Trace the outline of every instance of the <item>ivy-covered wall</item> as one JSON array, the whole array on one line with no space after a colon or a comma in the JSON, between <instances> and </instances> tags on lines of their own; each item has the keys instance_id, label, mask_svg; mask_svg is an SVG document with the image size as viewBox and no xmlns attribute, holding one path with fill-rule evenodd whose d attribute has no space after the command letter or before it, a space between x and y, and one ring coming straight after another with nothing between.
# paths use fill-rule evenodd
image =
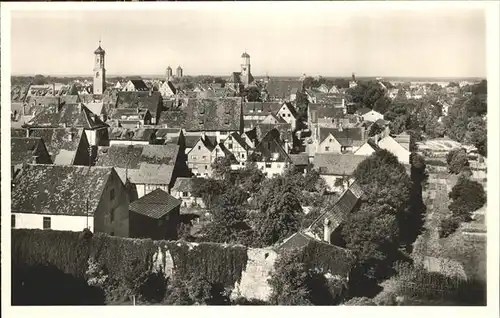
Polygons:
<instances>
[{"instance_id":1,"label":"ivy-covered wall","mask_svg":"<svg viewBox=\"0 0 500 318\"><path fill-rule=\"evenodd\" d=\"M28 276L32 278L31 288L53 287L50 282L40 280L44 273L57 273L70 288L76 281L83 286L88 282L90 273L100 272L99 276L106 276L107 285L111 285L112 291L104 289L102 297L109 298L109 293L113 293L115 298L125 298L133 294L138 279L147 272L160 273L169 279L176 278L189 280L194 277L202 277L214 284L218 284L232 292L231 296L253 299L267 300L271 292L268 281L278 254L271 248L253 249L238 245L228 245L212 243L191 243L180 241L154 241L147 239L133 239L114 237L103 234L94 234L83 232L70 232L16 229L12 231L12 260L13 282L19 282L19 286L13 286L13 295L26 294L26 286L22 280ZM347 269L332 262L332 255L325 257L327 251L319 251L316 247L312 246L304 252L304 260L310 261L314 259L327 271L336 266L340 272L334 273L344 276ZM67 300L69 305L78 300L85 302L86 297L98 303L96 290L87 290L83 287L83 296L73 297L77 300ZM336 263L345 261L337 258ZM312 254L318 254L318 259Z\"/></svg>"}]
</instances>

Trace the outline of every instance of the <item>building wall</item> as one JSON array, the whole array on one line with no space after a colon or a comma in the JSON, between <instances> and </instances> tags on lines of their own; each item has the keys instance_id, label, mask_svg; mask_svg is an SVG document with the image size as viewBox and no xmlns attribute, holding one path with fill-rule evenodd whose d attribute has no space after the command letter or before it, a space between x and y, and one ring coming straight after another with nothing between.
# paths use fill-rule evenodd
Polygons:
<instances>
[{"instance_id":1,"label":"building wall","mask_svg":"<svg viewBox=\"0 0 500 318\"><path fill-rule=\"evenodd\" d=\"M247 121L250 120L254 120L261 121L265 119L267 117L268 113L260 111L258 111L253 114L248 114L243 116L243 119Z\"/></svg>"},{"instance_id":2,"label":"building wall","mask_svg":"<svg viewBox=\"0 0 500 318\"><path fill-rule=\"evenodd\" d=\"M159 188L168 193L170 193L170 189L169 185L165 184L164 185L152 184L136 184L135 183L137 192L138 198L140 198L153 191Z\"/></svg>"},{"instance_id":3,"label":"building wall","mask_svg":"<svg viewBox=\"0 0 500 318\"><path fill-rule=\"evenodd\" d=\"M295 130L296 126L296 119L292 113L290 111L286 105L283 105L280 110L279 109L278 115L282 117L287 123L291 124L292 131L293 130Z\"/></svg>"},{"instance_id":4,"label":"building wall","mask_svg":"<svg viewBox=\"0 0 500 318\"><path fill-rule=\"evenodd\" d=\"M231 139L233 138L228 138L224 143L224 145L227 149L233 153L235 157L240 163L243 162L243 163L247 162L248 156L248 152L237 142L233 140Z\"/></svg>"},{"instance_id":5,"label":"building wall","mask_svg":"<svg viewBox=\"0 0 500 318\"><path fill-rule=\"evenodd\" d=\"M342 147L340 143L332 136L328 136L317 148L316 152L321 153L341 153Z\"/></svg>"},{"instance_id":6,"label":"building wall","mask_svg":"<svg viewBox=\"0 0 500 318\"><path fill-rule=\"evenodd\" d=\"M257 167L263 172L266 177L272 178L273 176L282 174L285 171L289 164L286 162L257 162Z\"/></svg>"},{"instance_id":7,"label":"building wall","mask_svg":"<svg viewBox=\"0 0 500 318\"><path fill-rule=\"evenodd\" d=\"M130 211L130 237L137 238L150 238L156 240L177 240L177 226L179 225L180 219L179 206L172 211L160 219L156 219L148 217L147 216Z\"/></svg>"},{"instance_id":8,"label":"building wall","mask_svg":"<svg viewBox=\"0 0 500 318\"><path fill-rule=\"evenodd\" d=\"M175 95L166 82L160 86L159 91L161 93L162 97L166 98L171 97Z\"/></svg>"},{"instance_id":9,"label":"building wall","mask_svg":"<svg viewBox=\"0 0 500 318\"><path fill-rule=\"evenodd\" d=\"M200 136L200 138L203 134L208 137L213 137L215 138L217 143L224 142L230 134L234 133L235 132L240 133L237 131L207 131L203 132L199 131L186 131L184 136Z\"/></svg>"},{"instance_id":10,"label":"building wall","mask_svg":"<svg viewBox=\"0 0 500 318\"><path fill-rule=\"evenodd\" d=\"M85 133L89 144L93 146L97 146L97 134L96 130L85 130Z\"/></svg>"},{"instance_id":11,"label":"building wall","mask_svg":"<svg viewBox=\"0 0 500 318\"><path fill-rule=\"evenodd\" d=\"M189 168L193 174L203 176L209 176L211 172L210 173L211 167L211 153L203 144L200 140L191 150L188 154L188 158L187 160Z\"/></svg>"},{"instance_id":12,"label":"building wall","mask_svg":"<svg viewBox=\"0 0 500 318\"><path fill-rule=\"evenodd\" d=\"M104 189L99 203L94 215L94 226L96 231L123 237L129 237L129 214L128 207L130 200L128 192L116 172L113 170ZM114 188L114 198L111 200L111 192ZM114 216L113 220L111 220L112 211Z\"/></svg>"},{"instance_id":13,"label":"building wall","mask_svg":"<svg viewBox=\"0 0 500 318\"><path fill-rule=\"evenodd\" d=\"M171 195L178 199L182 201L181 207L189 207L193 205L194 204L200 207L201 208L205 208L205 205L202 199L198 197L194 197L191 192L182 193L182 192L171 190Z\"/></svg>"},{"instance_id":14,"label":"building wall","mask_svg":"<svg viewBox=\"0 0 500 318\"><path fill-rule=\"evenodd\" d=\"M70 231L81 231L87 227L87 223L90 230L94 232L94 218L91 216L88 217L84 216L73 216L63 215L45 214L23 213L18 213L13 210L12 215L15 215L15 229L43 229L43 217L50 217L51 221L51 230Z\"/></svg>"},{"instance_id":15,"label":"building wall","mask_svg":"<svg viewBox=\"0 0 500 318\"><path fill-rule=\"evenodd\" d=\"M381 149L385 149L394 154L398 159L398 161L404 164L409 164L410 160L410 152L403 147L398 143L391 137L387 137L379 141L378 145Z\"/></svg>"},{"instance_id":16,"label":"building wall","mask_svg":"<svg viewBox=\"0 0 500 318\"><path fill-rule=\"evenodd\" d=\"M369 156L375 152L375 151L369 144L365 143L352 154L356 155Z\"/></svg>"}]
</instances>

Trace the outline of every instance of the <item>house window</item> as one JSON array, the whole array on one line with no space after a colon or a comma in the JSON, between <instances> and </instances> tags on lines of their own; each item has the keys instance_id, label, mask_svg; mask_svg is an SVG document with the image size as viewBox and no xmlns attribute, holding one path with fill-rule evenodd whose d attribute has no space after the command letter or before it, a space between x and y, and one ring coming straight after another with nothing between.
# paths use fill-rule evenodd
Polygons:
<instances>
[{"instance_id":1,"label":"house window","mask_svg":"<svg viewBox=\"0 0 500 318\"><path fill-rule=\"evenodd\" d=\"M12 214L14 215L11 215L11 227L14 228L16 227L16 215Z\"/></svg>"},{"instance_id":2,"label":"house window","mask_svg":"<svg viewBox=\"0 0 500 318\"><path fill-rule=\"evenodd\" d=\"M245 159L243 158L245 158L245 154L243 153L241 153L241 158Z\"/></svg>"},{"instance_id":3,"label":"house window","mask_svg":"<svg viewBox=\"0 0 500 318\"><path fill-rule=\"evenodd\" d=\"M182 197L188 197L188 192L182 192Z\"/></svg>"},{"instance_id":4,"label":"house window","mask_svg":"<svg viewBox=\"0 0 500 318\"><path fill-rule=\"evenodd\" d=\"M229 119L225 119L225 124L228 125L229 125Z\"/></svg>"},{"instance_id":5,"label":"house window","mask_svg":"<svg viewBox=\"0 0 500 318\"><path fill-rule=\"evenodd\" d=\"M202 125L204 124L204 121L203 120L199 120L199 124Z\"/></svg>"},{"instance_id":6,"label":"house window","mask_svg":"<svg viewBox=\"0 0 500 318\"><path fill-rule=\"evenodd\" d=\"M333 140L330 138L329 141L331 144Z\"/></svg>"},{"instance_id":7,"label":"house window","mask_svg":"<svg viewBox=\"0 0 500 318\"><path fill-rule=\"evenodd\" d=\"M198 150L201 150L201 146L198 146Z\"/></svg>"},{"instance_id":8,"label":"house window","mask_svg":"<svg viewBox=\"0 0 500 318\"><path fill-rule=\"evenodd\" d=\"M226 114L230 114L230 110L228 107L225 111Z\"/></svg>"},{"instance_id":9,"label":"house window","mask_svg":"<svg viewBox=\"0 0 500 318\"><path fill-rule=\"evenodd\" d=\"M111 189L110 192L110 199L111 201L114 200L115 196L115 192L114 189Z\"/></svg>"},{"instance_id":10,"label":"house window","mask_svg":"<svg viewBox=\"0 0 500 318\"><path fill-rule=\"evenodd\" d=\"M204 114L205 111L204 108L201 108L199 112L200 114Z\"/></svg>"},{"instance_id":11,"label":"house window","mask_svg":"<svg viewBox=\"0 0 500 318\"><path fill-rule=\"evenodd\" d=\"M205 165L205 169L208 169L208 167L209 166Z\"/></svg>"},{"instance_id":12,"label":"house window","mask_svg":"<svg viewBox=\"0 0 500 318\"><path fill-rule=\"evenodd\" d=\"M110 210L110 222L113 222L114 220L114 214L115 210L114 212L115 209L114 208Z\"/></svg>"},{"instance_id":13,"label":"house window","mask_svg":"<svg viewBox=\"0 0 500 318\"><path fill-rule=\"evenodd\" d=\"M330 147L326 146L325 149L325 151L329 151L330 149Z\"/></svg>"},{"instance_id":14,"label":"house window","mask_svg":"<svg viewBox=\"0 0 500 318\"><path fill-rule=\"evenodd\" d=\"M114 232L110 232L110 236L114 236Z\"/></svg>"},{"instance_id":15,"label":"house window","mask_svg":"<svg viewBox=\"0 0 500 318\"><path fill-rule=\"evenodd\" d=\"M277 164L277 168L281 168L281 165L279 164Z\"/></svg>"},{"instance_id":16,"label":"house window","mask_svg":"<svg viewBox=\"0 0 500 318\"><path fill-rule=\"evenodd\" d=\"M271 163L265 163L265 167L267 168L271 168Z\"/></svg>"},{"instance_id":17,"label":"house window","mask_svg":"<svg viewBox=\"0 0 500 318\"><path fill-rule=\"evenodd\" d=\"M205 160L206 158L206 156L202 156L202 159Z\"/></svg>"},{"instance_id":18,"label":"house window","mask_svg":"<svg viewBox=\"0 0 500 318\"><path fill-rule=\"evenodd\" d=\"M51 229L51 218L49 217L43 217L43 229Z\"/></svg>"},{"instance_id":19,"label":"house window","mask_svg":"<svg viewBox=\"0 0 500 318\"><path fill-rule=\"evenodd\" d=\"M196 160L197 158L198 157L193 155L192 158L192 160Z\"/></svg>"},{"instance_id":20,"label":"house window","mask_svg":"<svg viewBox=\"0 0 500 318\"><path fill-rule=\"evenodd\" d=\"M289 114L286 116L290 117L292 115Z\"/></svg>"},{"instance_id":21,"label":"house window","mask_svg":"<svg viewBox=\"0 0 500 318\"><path fill-rule=\"evenodd\" d=\"M233 149L232 144L228 144L228 149L232 149L232 147Z\"/></svg>"}]
</instances>

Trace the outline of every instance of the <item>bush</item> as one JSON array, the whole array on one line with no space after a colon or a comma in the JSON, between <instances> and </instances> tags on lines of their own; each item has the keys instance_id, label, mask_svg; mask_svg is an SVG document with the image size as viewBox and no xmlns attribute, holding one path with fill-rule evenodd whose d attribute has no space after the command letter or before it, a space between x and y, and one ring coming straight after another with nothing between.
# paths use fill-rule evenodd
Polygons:
<instances>
[{"instance_id":1,"label":"bush","mask_svg":"<svg viewBox=\"0 0 500 318\"><path fill-rule=\"evenodd\" d=\"M354 297L347 301L348 302L343 303L343 305L348 306L377 306L377 304L367 297Z\"/></svg>"},{"instance_id":2,"label":"bush","mask_svg":"<svg viewBox=\"0 0 500 318\"><path fill-rule=\"evenodd\" d=\"M452 234L458 229L460 225L460 221L459 218L453 217L454 216L441 220L439 231L439 237L441 238L445 238Z\"/></svg>"},{"instance_id":3,"label":"bush","mask_svg":"<svg viewBox=\"0 0 500 318\"><path fill-rule=\"evenodd\" d=\"M455 149L450 151L447 156L446 159L450 173L459 174L462 170L469 166L469 162L467 158L467 154L465 149L463 148L459 148L461 149Z\"/></svg>"}]
</instances>

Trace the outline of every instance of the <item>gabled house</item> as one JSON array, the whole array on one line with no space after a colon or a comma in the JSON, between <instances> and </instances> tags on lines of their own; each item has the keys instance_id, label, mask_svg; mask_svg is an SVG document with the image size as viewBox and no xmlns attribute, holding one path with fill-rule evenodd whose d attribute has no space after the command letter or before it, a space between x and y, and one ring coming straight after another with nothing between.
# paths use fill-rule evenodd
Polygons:
<instances>
[{"instance_id":1,"label":"gabled house","mask_svg":"<svg viewBox=\"0 0 500 318\"><path fill-rule=\"evenodd\" d=\"M70 231L75 231L79 232L86 228L94 232L125 237L129 237L129 197L124 185L113 168L95 167L47 165L26 165L13 181L12 193L11 218L12 228L19 228Z\"/></svg>"},{"instance_id":2,"label":"gabled house","mask_svg":"<svg viewBox=\"0 0 500 318\"><path fill-rule=\"evenodd\" d=\"M278 113L278 115L282 118L289 124L291 125L292 131L295 131L296 127L296 123L298 118L298 115L293 105L289 102L285 103L284 102Z\"/></svg>"},{"instance_id":3,"label":"gabled house","mask_svg":"<svg viewBox=\"0 0 500 318\"><path fill-rule=\"evenodd\" d=\"M411 152L406 148L409 148L409 141L406 147L406 143L401 144L397 142L394 138L390 136L386 136L377 142L377 146L382 149L384 149L394 154L402 164L409 165L410 161L410 156Z\"/></svg>"},{"instance_id":4,"label":"gabled house","mask_svg":"<svg viewBox=\"0 0 500 318\"><path fill-rule=\"evenodd\" d=\"M193 183L196 179L194 178L178 177L171 191L172 196L182 201L181 206L186 207L197 206L202 208L206 207L201 197L195 197L193 193Z\"/></svg>"},{"instance_id":5,"label":"gabled house","mask_svg":"<svg viewBox=\"0 0 500 318\"><path fill-rule=\"evenodd\" d=\"M129 80L124 86L122 90L126 92L142 92L149 91L149 89L145 82L143 80L137 79L132 79L134 80Z\"/></svg>"},{"instance_id":6,"label":"gabled house","mask_svg":"<svg viewBox=\"0 0 500 318\"><path fill-rule=\"evenodd\" d=\"M216 145L215 146L211 153L211 160L213 164L217 159L218 158L227 158L230 160L231 166L235 166L239 168L239 163L236 159L235 155L226 147L225 147L224 143L220 143Z\"/></svg>"},{"instance_id":7,"label":"gabled house","mask_svg":"<svg viewBox=\"0 0 500 318\"><path fill-rule=\"evenodd\" d=\"M88 166L92 164L96 157L95 149L89 143L84 129L78 128L47 128L45 129L35 129L29 130L30 137L42 138L45 142L48 151L54 164L61 165L73 165Z\"/></svg>"},{"instance_id":8,"label":"gabled house","mask_svg":"<svg viewBox=\"0 0 500 318\"><path fill-rule=\"evenodd\" d=\"M163 102L160 92L145 91L147 92L139 91L134 91L130 92L126 91L122 91L117 93L116 103L114 108L123 109L131 109L135 111L138 109L147 109L151 115L151 124L155 124L158 123L161 113L163 109ZM112 112L109 109L108 112Z\"/></svg>"},{"instance_id":9,"label":"gabled house","mask_svg":"<svg viewBox=\"0 0 500 318\"><path fill-rule=\"evenodd\" d=\"M367 157L351 154L320 153L315 155L313 164L315 169L319 172L320 176L324 179L328 187L330 192L341 192L354 181L353 174L359 164Z\"/></svg>"},{"instance_id":10,"label":"gabled house","mask_svg":"<svg viewBox=\"0 0 500 318\"><path fill-rule=\"evenodd\" d=\"M376 122L377 120L382 119L383 121L384 117L383 114L380 113L372 109L366 108L367 107L363 107L356 112L363 120L364 121Z\"/></svg>"},{"instance_id":11,"label":"gabled house","mask_svg":"<svg viewBox=\"0 0 500 318\"><path fill-rule=\"evenodd\" d=\"M339 127L341 128L334 128L320 127L315 132L320 134L318 135L313 135L313 141L311 149L321 153L350 153L355 152L358 148L364 144L366 140L366 136L364 127L345 128Z\"/></svg>"},{"instance_id":12,"label":"gabled house","mask_svg":"<svg viewBox=\"0 0 500 318\"><path fill-rule=\"evenodd\" d=\"M212 172L211 164L213 163L212 156L212 152L215 148L217 144L215 140L208 137L203 134L198 140L191 150L187 154L187 160L188 166L194 176L210 177Z\"/></svg>"},{"instance_id":13,"label":"gabled house","mask_svg":"<svg viewBox=\"0 0 500 318\"><path fill-rule=\"evenodd\" d=\"M179 151L179 145L165 144L167 145L115 145L108 147L102 147L99 152L96 166L114 167L122 180L125 184L131 183L134 190L131 196L133 201L134 195L138 198L159 188L167 192L173 187L176 178L182 176L187 176L189 172L186 164L184 155Z\"/></svg>"},{"instance_id":14,"label":"gabled house","mask_svg":"<svg viewBox=\"0 0 500 318\"><path fill-rule=\"evenodd\" d=\"M49 154L44 142L42 138L28 137L11 137L11 178L15 177L25 164L52 164L52 160Z\"/></svg>"},{"instance_id":15,"label":"gabled house","mask_svg":"<svg viewBox=\"0 0 500 318\"><path fill-rule=\"evenodd\" d=\"M379 149L374 140L368 139L365 143L354 152L352 153L355 155L365 156L369 156L373 154L377 149Z\"/></svg>"},{"instance_id":16,"label":"gabled house","mask_svg":"<svg viewBox=\"0 0 500 318\"><path fill-rule=\"evenodd\" d=\"M31 129L48 128L84 128L89 143L93 146L97 146L107 142L107 125L95 114L90 111L87 107L82 104L65 104L60 109L54 110L45 110L31 119L25 126Z\"/></svg>"},{"instance_id":17,"label":"gabled house","mask_svg":"<svg viewBox=\"0 0 500 318\"><path fill-rule=\"evenodd\" d=\"M239 162L240 166L244 166L248 159L249 154L250 146L238 133L233 133L224 141L223 146L232 153L237 161Z\"/></svg>"},{"instance_id":18,"label":"gabled house","mask_svg":"<svg viewBox=\"0 0 500 318\"><path fill-rule=\"evenodd\" d=\"M258 168L261 169L266 177L271 177L283 173L292 163L292 161L288 154L285 150L279 136L279 133L275 128L267 133L257 145L250 157L252 162L256 162Z\"/></svg>"},{"instance_id":19,"label":"gabled house","mask_svg":"<svg viewBox=\"0 0 500 318\"><path fill-rule=\"evenodd\" d=\"M256 140L260 141L264 139L267 134L271 133L271 135L275 135L282 145L284 149L289 154L293 148L293 135L291 125L287 123L268 124L258 123L255 129L256 135Z\"/></svg>"},{"instance_id":20,"label":"gabled house","mask_svg":"<svg viewBox=\"0 0 500 318\"><path fill-rule=\"evenodd\" d=\"M177 91L176 87L174 85L171 81L164 81L159 88L159 91L164 99L170 98L176 95Z\"/></svg>"},{"instance_id":21,"label":"gabled house","mask_svg":"<svg viewBox=\"0 0 500 318\"><path fill-rule=\"evenodd\" d=\"M254 149L256 145L257 135L256 129L254 127L254 129L247 131L246 131L240 135L243 141L248 145L249 149Z\"/></svg>"},{"instance_id":22,"label":"gabled house","mask_svg":"<svg viewBox=\"0 0 500 318\"><path fill-rule=\"evenodd\" d=\"M333 132L326 131L323 129L319 131L327 133L324 137L320 139L321 141L318 146L316 152L317 153L334 153L341 154L343 149L342 148L342 144L339 143L335 137L333 133Z\"/></svg>"},{"instance_id":23,"label":"gabled house","mask_svg":"<svg viewBox=\"0 0 500 318\"><path fill-rule=\"evenodd\" d=\"M160 189L156 189L148 194L133 202L129 206L130 216L130 237L137 238L149 238L155 240L174 240L178 239L177 231L180 221L180 209L181 201L177 199L168 193Z\"/></svg>"}]
</instances>

